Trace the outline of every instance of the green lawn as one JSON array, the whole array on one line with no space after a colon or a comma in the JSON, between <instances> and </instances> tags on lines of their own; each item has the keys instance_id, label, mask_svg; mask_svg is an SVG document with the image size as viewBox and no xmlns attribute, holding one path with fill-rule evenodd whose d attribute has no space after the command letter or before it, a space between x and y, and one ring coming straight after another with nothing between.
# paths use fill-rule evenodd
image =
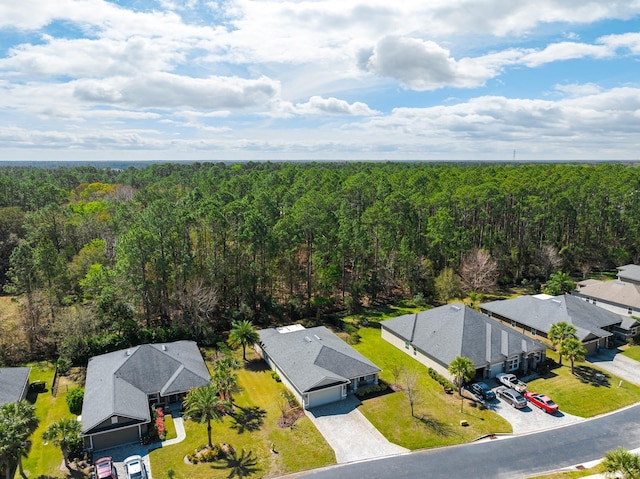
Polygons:
<instances>
[{"instance_id":1,"label":"green lawn","mask_svg":"<svg viewBox=\"0 0 640 479\"><path fill-rule=\"evenodd\" d=\"M359 409L379 431L392 442L410 449L415 449L457 444L467 442L489 434L512 432L511 425L501 417L488 409L481 409L469 400L465 400L461 413L461 400L457 394L446 394L438 383L428 376L427 368L382 339L379 327L364 327L360 329L361 342L355 348L382 368L381 379L392 384L394 379L390 372L390 368L395 365L419 371L418 392L415 408L415 418L411 416L410 405L406 394L400 391L365 400ZM468 426L464 427L459 424L461 420L467 421Z\"/></svg>"},{"instance_id":2,"label":"green lawn","mask_svg":"<svg viewBox=\"0 0 640 479\"><path fill-rule=\"evenodd\" d=\"M640 362L640 346L630 346L625 348L621 348L622 352L623 355Z\"/></svg>"},{"instance_id":3,"label":"green lawn","mask_svg":"<svg viewBox=\"0 0 640 479\"><path fill-rule=\"evenodd\" d=\"M234 401L238 406L238 418L226 417L222 423L213 423L213 443L225 442L232 445L240 455L243 451L256 463L245 467L242 477L271 477L336 463L334 452L306 416L298 419L292 428L281 429L276 425L280 414L278 401L284 386L273 379L265 364L249 349L247 355L249 360L244 368L239 371L240 392L234 394ZM172 469L176 479L213 479L229 477L232 471L230 465L224 461L211 464L188 465L182 459L190 452L205 444L207 440L206 425L187 421L185 425L187 437L182 443L153 451L150 455L153 474L157 479L167 477L167 472ZM299 453L303 443L305 454ZM277 452L271 451L272 445Z\"/></svg>"},{"instance_id":4,"label":"green lawn","mask_svg":"<svg viewBox=\"0 0 640 479\"><path fill-rule=\"evenodd\" d=\"M32 367L30 381L46 381L47 391L39 394L35 402L36 408L36 414L39 420L39 426L32 436L32 446L28 456L23 462L26 475L30 477L63 477L66 475L59 469L63 459L61 449L50 443L46 445L42 438L42 434L50 424L54 423L63 418L76 417L69 412L66 402L66 387L60 388L60 393L53 397L50 391L54 373L54 366L50 363L43 362L28 365ZM74 384L69 384L70 388Z\"/></svg>"},{"instance_id":5,"label":"green lawn","mask_svg":"<svg viewBox=\"0 0 640 479\"><path fill-rule=\"evenodd\" d=\"M545 376L529 382L529 390L548 394L559 406L561 411L583 417L589 417L613 411L640 401L640 387L623 380L588 363L576 363L576 375L571 375L570 364L565 358L563 366L553 369ZM594 377L597 372L604 375L606 380L602 383L597 381ZM554 352L548 349L547 356L557 361L559 356Z\"/></svg>"}]
</instances>

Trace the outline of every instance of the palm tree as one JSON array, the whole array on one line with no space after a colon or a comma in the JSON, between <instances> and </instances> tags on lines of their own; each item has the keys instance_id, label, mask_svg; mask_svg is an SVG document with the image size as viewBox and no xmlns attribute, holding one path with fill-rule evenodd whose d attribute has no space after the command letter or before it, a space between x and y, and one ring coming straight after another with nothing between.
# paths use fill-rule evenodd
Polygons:
<instances>
[{"instance_id":1,"label":"palm tree","mask_svg":"<svg viewBox=\"0 0 640 479\"><path fill-rule=\"evenodd\" d=\"M586 350L581 341L574 337L570 337L562 341L560 345L560 351L561 356L566 356L570 360L571 364L571 374L574 374L574 361L583 361L586 354Z\"/></svg>"},{"instance_id":2,"label":"palm tree","mask_svg":"<svg viewBox=\"0 0 640 479\"><path fill-rule=\"evenodd\" d=\"M243 350L243 360L246 361L246 347L254 344L259 340L259 336L251 321L247 320L242 320L240 321L236 321L232 323L232 328L229 335L229 342L234 347L242 346Z\"/></svg>"},{"instance_id":3,"label":"palm tree","mask_svg":"<svg viewBox=\"0 0 640 479\"><path fill-rule=\"evenodd\" d=\"M622 479L635 479L640 477L640 457L631 453L627 449L619 448L607 452L602 463L604 470L608 473L616 474L621 473L623 474Z\"/></svg>"},{"instance_id":4,"label":"palm tree","mask_svg":"<svg viewBox=\"0 0 640 479\"><path fill-rule=\"evenodd\" d=\"M457 356L449 365L448 369L449 373L453 376L455 384L458 386L458 392L461 397L462 386L464 382L470 380L475 376L476 370L475 366L472 360L463 356Z\"/></svg>"},{"instance_id":5,"label":"palm tree","mask_svg":"<svg viewBox=\"0 0 640 479\"><path fill-rule=\"evenodd\" d=\"M232 403L233 401L232 393L237 389L237 375L230 369L219 367L220 368L215 368L211 379L213 385L220 395L220 399Z\"/></svg>"},{"instance_id":6,"label":"palm tree","mask_svg":"<svg viewBox=\"0 0 640 479\"><path fill-rule=\"evenodd\" d=\"M208 447L213 448L211 435L212 434L211 420L221 421L223 415L230 411L230 406L228 402L224 401L219 398L219 392L213 384L209 384L192 390L188 393L184 401L185 414L192 419L207 424L208 442Z\"/></svg>"},{"instance_id":7,"label":"palm tree","mask_svg":"<svg viewBox=\"0 0 640 479\"><path fill-rule=\"evenodd\" d=\"M575 338L577 330L575 326L571 324L564 322L559 322L553 324L550 329L548 334L548 338L553 344L556 349L561 346L563 341L569 338ZM561 367L562 361L563 355L561 351L559 351L559 363Z\"/></svg>"},{"instance_id":8,"label":"palm tree","mask_svg":"<svg viewBox=\"0 0 640 479\"><path fill-rule=\"evenodd\" d=\"M9 474L10 469L17 464L22 477L26 477L23 470L22 461L22 457L26 457L30 444L29 437L37 427L38 421L35 411L35 406L26 401L22 400L21 401L8 403L0 406L0 463L5 465L7 474Z\"/></svg>"},{"instance_id":9,"label":"palm tree","mask_svg":"<svg viewBox=\"0 0 640 479\"><path fill-rule=\"evenodd\" d=\"M80 422L75 419L69 418L65 418L49 426L42 436L45 441L53 441L54 445L59 446L62 452L65 465L69 470L69 453L72 447L75 446L80 439L81 426Z\"/></svg>"}]
</instances>

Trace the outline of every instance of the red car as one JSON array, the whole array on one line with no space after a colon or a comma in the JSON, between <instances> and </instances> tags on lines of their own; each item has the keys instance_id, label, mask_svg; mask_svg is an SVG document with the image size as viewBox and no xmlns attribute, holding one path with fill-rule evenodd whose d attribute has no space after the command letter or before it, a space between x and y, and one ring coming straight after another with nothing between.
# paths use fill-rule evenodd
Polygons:
<instances>
[{"instance_id":1,"label":"red car","mask_svg":"<svg viewBox=\"0 0 640 479\"><path fill-rule=\"evenodd\" d=\"M550 398L546 395L533 392L527 392L523 395L527 400L539 408L550 414L558 412L559 408L557 404Z\"/></svg>"},{"instance_id":2,"label":"red car","mask_svg":"<svg viewBox=\"0 0 640 479\"><path fill-rule=\"evenodd\" d=\"M113 462L111 457L103 457L95 461L95 471L97 479L117 479L117 476Z\"/></svg>"}]
</instances>

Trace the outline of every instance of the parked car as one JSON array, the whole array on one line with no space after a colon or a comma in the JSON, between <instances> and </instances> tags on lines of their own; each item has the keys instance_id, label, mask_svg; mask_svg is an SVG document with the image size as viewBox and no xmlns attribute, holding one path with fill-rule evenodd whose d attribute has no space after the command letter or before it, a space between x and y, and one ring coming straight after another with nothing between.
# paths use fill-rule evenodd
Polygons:
<instances>
[{"instance_id":1,"label":"parked car","mask_svg":"<svg viewBox=\"0 0 640 479\"><path fill-rule=\"evenodd\" d=\"M95 461L94 465L96 478L99 479L117 479L117 474L111 457L103 457Z\"/></svg>"},{"instance_id":2,"label":"parked car","mask_svg":"<svg viewBox=\"0 0 640 479\"><path fill-rule=\"evenodd\" d=\"M500 373L496 375L496 379L501 383L506 386L515 390L520 393L524 393L527 389L527 384L521 381L513 374Z\"/></svg>"},{"instance_id":3,"label":"parked car","mask_svg":"<svg viewBox=\"0 0 640 479\"><path fill-rule=\"evenodd\" d=\"M505 387L500 387L496 392L497 396L498 396L506 402L515 408L519 409L523 408L527 406L527 402L523 396L515 390Z\"/></svg>"},{"instance_id":4,"label":"parked car","mask_svg":"<svg viewBox=\"0 0 640 479\"><path fill-rule=\"evenodd\" d=\"M472 384L471 384L470 388L473 393L485 400L489 401L493 400L497 397L494 392L486 383L482 382L477 382Z\"/></svg>"},{"instance_id":5,"label":"parked car","mask_svg":"<svg viewBox=\"0 0 640 479\"><path fill-rule=\"evenodd\" d=\"M550 398L546 395L533 392L527 392L523 395L527 400L539 408L548 413L551 414L558 412L559 408L557 404Z\"/></svg>"},{"instance_id":6,"label":"parked car","mask_svg":"<svg viewBox=\"0 0 640 479\"><path fill-rule=\"evenodd\" d=\"M138 455L132 455L134 456L127 457L124 461L124 465L127 479L147 479L146 471L142 457Z\"/></svg>"}]
</instances>

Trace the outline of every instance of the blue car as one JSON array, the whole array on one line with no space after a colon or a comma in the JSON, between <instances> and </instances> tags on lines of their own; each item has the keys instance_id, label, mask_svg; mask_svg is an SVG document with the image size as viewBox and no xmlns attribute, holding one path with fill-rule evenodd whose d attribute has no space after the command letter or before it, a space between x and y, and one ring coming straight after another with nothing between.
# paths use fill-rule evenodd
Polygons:
<instances>
[{"instance_id":1,"label":"blue car","mask_svg":"<svg viewBox=\"0 0 640 479\"><path fill-rule=\"evenodd\" d=\"M471 391L478 396L487 401L495 400L496 396L494 392L486 383L482 382L473 383L470 387Z\"/></svg>"}]
</instances>

